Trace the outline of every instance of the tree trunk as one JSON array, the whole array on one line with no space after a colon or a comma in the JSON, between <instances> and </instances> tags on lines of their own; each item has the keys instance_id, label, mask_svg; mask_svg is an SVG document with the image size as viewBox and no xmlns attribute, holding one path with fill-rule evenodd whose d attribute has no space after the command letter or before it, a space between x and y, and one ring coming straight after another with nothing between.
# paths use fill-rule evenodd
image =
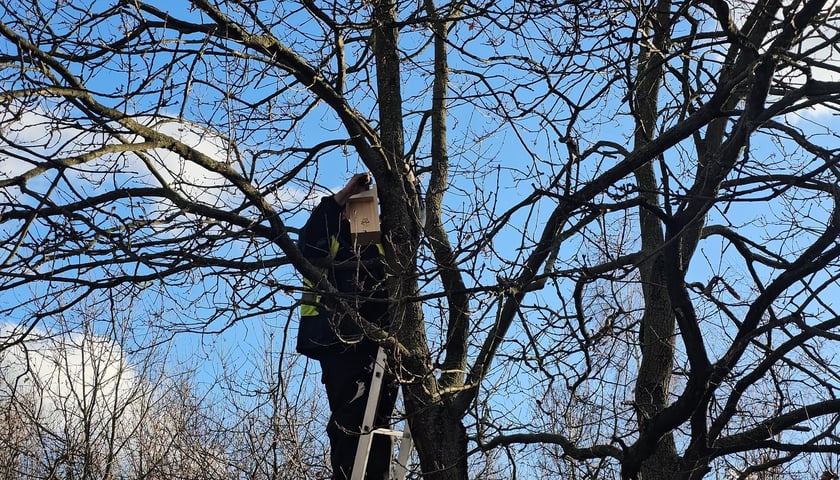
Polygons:
<instances>
[{"instance_id":1,"label":"tree trunk","mask_svg":"<svg viewBox=\"0 0 840 480\"><path fill-rule=\"evenodd\" d=\"M377 63L377 88L379 97L380 133L385 164L381 170L375 173L383 186L380 192L383 212L383 230L386 234L386 254L393 274L389 280L389 291L393 303L392 316L397 340L402 347L394 364L399 365L407 414L421 466L423 478L429 480L467 479L467 443L466 432L462 422L463 411L447 401L433 372L421 307L417 304L404 302L417 294L416 257L420 234L416 212L418 208L414 187L405 176L406 161L404 157L400 64L395 6L391 0L381 0L374 3L374 51Z\"/></svg>"},{"instance_id":2,"label":"tree trunk","mask_svg":"<svg viewBox=\"0 0 840 480\"><path fill-rule=\"evenodd\" d=\"M667 405L674 359L675 318L673 314L664 279L662 247L664 243L664 235L660 219L643 205L639 209L639 216L643 263L639 265L644 301L644 311L639 332L642 355L635 392L637 415L640 431L646 429L649 419L663 410ZM637 148L649 142L656 134L658 105L657 98L661 82L663 60L660 53L667 36L670 6L670 0L660 1L655 12L647 21L648 31L652 34L654 48L642 47L639 56L639 69L635 94L636 131L635 140ZM673 436L667 435L660 439L651 456L641 464L641 478L645 480L673 479L679 469L679 461ZM660 208L659 189L652 162L637 169L635 176L640 194L646 204L656 208Z\"/></svg>"},{"instance_id":3,"label":"tree trunk","mask_svg":"<svg viewBox=\"0 0 840 480\"><path fill-rule=\"evenodd\" d=\"M410 394L406 394L406 403L408 411L423 412L410 418L411 431L414 438L418 454L421 460L422 476L424 480L464 480L468 479L467 464L467 441L466 430L462 423L460 415L453 413L455 409L446 402L427 405L420 402Z\"/></svg>"}]
</instances>

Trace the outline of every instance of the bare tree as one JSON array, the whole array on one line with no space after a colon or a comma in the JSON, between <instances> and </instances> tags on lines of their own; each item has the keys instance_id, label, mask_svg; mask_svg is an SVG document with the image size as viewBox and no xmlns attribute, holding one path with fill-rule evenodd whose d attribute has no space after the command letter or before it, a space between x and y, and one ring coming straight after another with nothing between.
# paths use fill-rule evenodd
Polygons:
<instances>
[{"instance_id":1,"label":"bare tree","mask_svg":"<svg viewBox=\"0 0 840 480\"><path fill-rule=\"evenodd\" d=\"M172 375L160 375L159 364L162 360L153 349L145 350L141 362L132 363L114 339L98 335L92 329L100 323L92 310L85 310L78 322L88 329L69 332L66 324L58 324L49 331L35 329L24 338L10 325L3 325L3 341L17 343L3 351L0 360L4 374L0 392L3 403L2 442L4 454L5 479L36 478L172 478L176 476L191 478L226 478L217 471L226 467L219 454L213 455L214 446L196 420L199 416L193 400L194 394L175 383ZM201 440L191 443L187 440L199 436Z\"/></svg>"},{"instance_id":2,"label":"bare tree","mask_svg":"<svg viewBox=\"0 0 840 480\"><path fill-rule=\"evenodd\" d=\"M173 362L161 347L145 347L128 354L119 345L132 345L137 326L116 314L108 317L88 305L49 332L36 328L23 339L12 325L2 325L3 343L19 342L0 353L0 368L4 374L0 386L0 457L4 479L65 478L228 479L326 478L323 459L325 447L318 442L312 425L320 412L312 394L303 400L290 401L294 396L285 385L279 385L276 358L269 349L262 358L270 362L240 375L234 372L204 387L198 384L199 375L193 368ZM237 369L227 357L217 363L225 369ZM95 333L95 329L111 329L108 337ZM117 325L133 328L118 335Z\"/></svg>"},{"instance_id":3,"label":"bare tree","mask_svg":"<svg viewBox=\"0 0 840 480\"><path fill-rule=\"evenodd\" d=\"M266 339L263 348L252 350L248 356L239 354L221 358L218 363L225 366L223 376L218 380L222 390L215 392L214 396L223 400L225 408L209 417L215 431L224 432L232 466L239 477L257 479L311 478L329 478L328 443L323 433L329 413L319 391L313 391L318 383L312 372L306 377L294 358L283 351L283 337L270 330L274 325L267 325L261 337Z\"/></svg>"},{"instance_id":4,"label":"bare tree","mask_svg":"<svg viewBox=\"0 0 840 480\"><path fill-rule=\"evenodd\" d=\"M2 263L0 291L21 301L2 303L3 312L29 330L99 291L143 301L156 332L218 334L259 319L284 318L287 339L301 274L324 286L323 295L354 314L296 249L294 232L312 196L342 182L335 170L369 169L379 187L394 329L386 332L361 324L367 335L388 347L398 368L423 478L530 477L540 471L564 477L700 478L708 474L771 472L816 477L820 456L838 453L837 297L840 220L836 129L831 124L838 108L837 10L826 0L727 2L391 2L258 2L195 0L165 7L146 2L116 0L79 7L58 2L7 2L0 11L2 100ZM301 379L278 369L271 406L287 402L288 387Z\"/></svg>"}]
</instances>

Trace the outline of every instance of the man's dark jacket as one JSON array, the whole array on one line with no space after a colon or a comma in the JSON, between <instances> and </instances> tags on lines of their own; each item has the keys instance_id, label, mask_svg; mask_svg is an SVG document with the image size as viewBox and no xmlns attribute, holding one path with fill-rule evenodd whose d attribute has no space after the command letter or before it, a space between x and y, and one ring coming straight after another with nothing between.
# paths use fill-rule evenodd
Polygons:
<instances>
[{"instance_id":1,"label":"man's dark jacket","mask_svg":"<svg viewBox=\"0 0 840 480\"><path fill-rule=\"evenodd\" d=\"M380 245L354 245L350 232L350 222L342 216L343 208L330 196L324 198L312 212L299 237L298 243L303 255L322 270L332 285L343 294L342 299L351 305L367 321L382 327L388 327L387 294L384 283L384 264ZM368 340L364 339L359 328L352 319L336 311L336 299L331 299L312 289L303 295L296 351L309 357L318 359L329 353L343 352L349 349L375 350L376 346ZM305 286L311 288L315 279L305 279Z\"/></svg>"}]
</instances>

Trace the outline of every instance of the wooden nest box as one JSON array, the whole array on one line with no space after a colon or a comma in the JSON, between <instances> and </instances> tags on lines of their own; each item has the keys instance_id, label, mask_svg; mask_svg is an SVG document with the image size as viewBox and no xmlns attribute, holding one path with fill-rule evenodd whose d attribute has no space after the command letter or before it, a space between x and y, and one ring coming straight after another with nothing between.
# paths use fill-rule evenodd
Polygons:
<instances>
[{"instance_id":1,"label":"wooden nest box","mask_svg":"<svg viewBox=\"0 0 840 480\"><path fill-rule=\"evenodd\" d=\"M367 245L381 243L380 220L378 206L378 201L377 188L374 184L370 189L349 197L345 209L345 214L350 222L351 230L351 236L354 242L359 245Z\"/></svg>"}]
</instances>

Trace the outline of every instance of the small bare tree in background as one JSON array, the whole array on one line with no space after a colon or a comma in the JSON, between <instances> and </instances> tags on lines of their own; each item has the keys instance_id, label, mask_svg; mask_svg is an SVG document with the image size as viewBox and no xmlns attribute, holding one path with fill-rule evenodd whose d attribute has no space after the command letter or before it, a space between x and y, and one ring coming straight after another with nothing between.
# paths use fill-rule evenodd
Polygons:
<instances>
[{"instance_id":1,"label":"small bare tree in background","mask_svg":"<svg viewBox=\"0 0 840 480\"><path fill-rule=\"evenodd\" d=\"M114 479L121 478L171 479L232 479L324 478L323 463L324 447L309 434L317 429L309 425L317 411L307 399L288 403L289 389L277 385L276 357L267 350L265 358L272 359L243 384L241 375L221 379L222 388L199 385L195 370L184 365L179 372L164 348L144 348L128 353L120 345L135 345L132 334L120 328L131 324L129 315L90 306L70 310L52 330L35 329L23 337L13 325L5 324L1 333L8 346L0 355L3 377L0 386L0 461L3 479L58 478ZM240 385L265 385L261 391L243 391Z\"/></svg>"}]
</instances>

